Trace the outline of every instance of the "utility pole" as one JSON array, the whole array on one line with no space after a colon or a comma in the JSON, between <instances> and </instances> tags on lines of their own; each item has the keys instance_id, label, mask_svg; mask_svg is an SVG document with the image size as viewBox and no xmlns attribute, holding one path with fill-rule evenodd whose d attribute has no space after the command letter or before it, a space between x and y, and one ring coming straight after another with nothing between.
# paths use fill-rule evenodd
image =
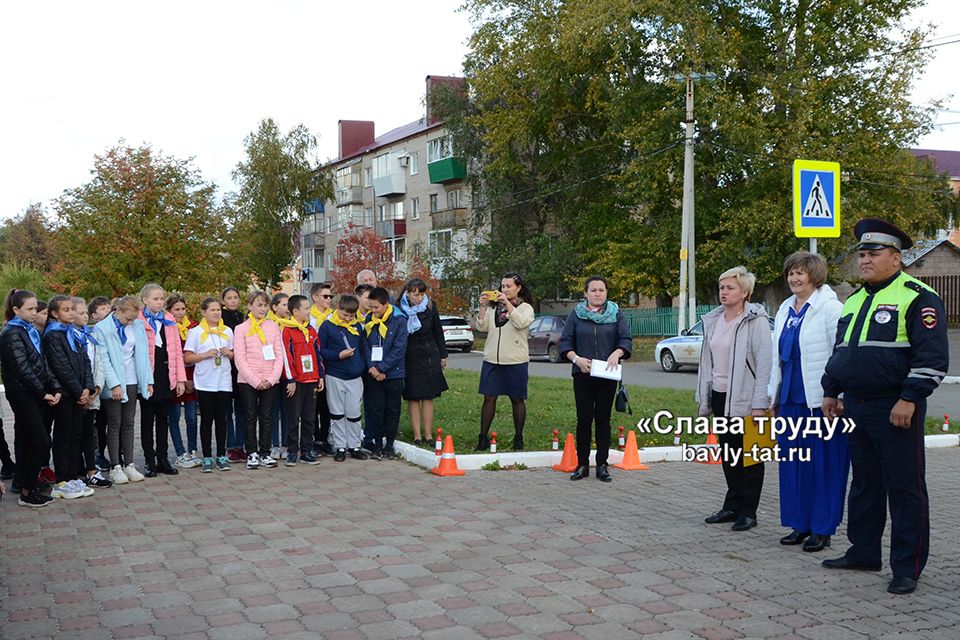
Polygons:
<instances>
[{"instance_id":1,"label":"utility pole","mask_svg":"<svg viewBox=\"0 0 960 640\"><path fill-rule=\"evenodd\" d=\"M689 70L686 75L677 74L675 78L679 81L685 81L686 90L684 178L682 208L681 233L679 307L678 328L681 332L696 323L696 298L695 231L694 166L694 82L701 79L712 80L717 76L710 72L702 74Z\"/></svg>"}]
</instances>

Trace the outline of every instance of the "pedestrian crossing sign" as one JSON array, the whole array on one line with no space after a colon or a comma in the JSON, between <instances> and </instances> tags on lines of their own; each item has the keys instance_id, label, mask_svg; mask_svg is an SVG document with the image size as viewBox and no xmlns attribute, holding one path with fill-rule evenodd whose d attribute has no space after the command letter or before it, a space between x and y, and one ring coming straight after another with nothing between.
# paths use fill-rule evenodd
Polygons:
<instances>
[{"instance_id":1,"label":"pedestrian crossing sign","mask_svg":"<svg viewBox=\"0 0 960 640\"><path fill-rule=\"evenodd\" d=\"M793 171L793 203L795 236L801 238L840 237L840 163L804 160L794 160Z\"/></svg>"}]
</instances>

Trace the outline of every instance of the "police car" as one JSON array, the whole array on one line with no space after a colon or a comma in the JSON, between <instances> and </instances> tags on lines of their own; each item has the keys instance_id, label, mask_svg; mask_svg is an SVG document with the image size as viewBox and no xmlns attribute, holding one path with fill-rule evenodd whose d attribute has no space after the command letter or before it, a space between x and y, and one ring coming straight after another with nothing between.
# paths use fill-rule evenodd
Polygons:
<instances>
[{"instance_id":1,"label":"police car","mask_svg":"<svg viewBox=\"0 0 960 640\"><path fill-rule=\"evenodd\" d=\"M680 336L664 339L657 343L655 348L654 357L664 371L669 372L676 372L680 367L689 365L698 366L700 357L703 339L703 325L701 320L688 330L682 331ZM774 327L774 318L769 318L771 333Z\"/></svg>"}]
</instances>

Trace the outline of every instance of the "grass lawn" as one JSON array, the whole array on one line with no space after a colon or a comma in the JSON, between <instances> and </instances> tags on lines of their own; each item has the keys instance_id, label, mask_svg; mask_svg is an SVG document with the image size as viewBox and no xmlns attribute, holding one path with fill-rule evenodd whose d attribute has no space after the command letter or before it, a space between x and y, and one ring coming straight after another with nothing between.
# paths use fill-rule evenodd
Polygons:
<instances>
[{"instance_id":1,"label":"grass lawn","mask_svg":"<svg viewBox=\"0 0 960 640\"><path fill-rule=\"evenodd\" d=\"M567 432L575 432L576 416L571 379L529 377L527 412L524 436L526 450L546 450L551 448L554 428L558 430L561 450ZM473 452L478 437L482 397L477 393L479 372L447 369L445 375L450 388L435 404L435 427L441 427L445 434L453 435L456 450L459 454ZM612 418L612 445L616 446L619 426L631 429L641 417L653 417L658 411L667 410L676 416L696 416L693 391L687 390L661 389L627 385L634 415L614 412ZM501 451L512 450L513 426L510 399L502 398L498 402L497 413L490 431L498 433L498 444ZM673 445L673 435L645 434L636 433L639 447ZM405 407L401 417L399 439L409 442L413 442L408 413ZM927 418L926 434L941 434L942 418ZM705 437L684 435L684 442L692 444L704 443ZM951 425L950 433L960 433L960 425Z\"/></svg>"}]
</instances>

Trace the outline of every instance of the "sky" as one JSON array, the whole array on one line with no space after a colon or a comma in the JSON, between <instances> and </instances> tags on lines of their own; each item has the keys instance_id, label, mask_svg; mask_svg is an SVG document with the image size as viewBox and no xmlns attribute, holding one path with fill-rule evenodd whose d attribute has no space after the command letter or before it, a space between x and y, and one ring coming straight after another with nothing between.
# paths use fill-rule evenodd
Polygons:
<instances>
[{"instance_id":1,"label":"sky","mask_svg":"<svg viewBox=\"0 0 960 640\"><path fill-rule=\"evenodd\" d=\"M243 138L270 116L285 130L302 122L318 137L318 161L337 156L337 120L346 119L374 120L377 135L421 117L426 75L460 75L471 29L468 14L457 10L461 0L357 0L334 2L327 0L204 0L155 2L50 0L43 2L3 2L0 11L0 218L18 214L32 202L45 203L88 180L94 156L124 140L134 146L147 143L165 154L193 159L204 178L217 184L222 191L234 190L230 172L243 157ZM938 115L939 122L960 122L960 43L934 49L935 58L912 96L917 105L944 98L946 111ZM953 0L930 0L914 21L937 23L936 36L960 35L960 15ZM950 125L918 142L919 147L960 150L960 126Z\"/></svg>"}]
</instances>

